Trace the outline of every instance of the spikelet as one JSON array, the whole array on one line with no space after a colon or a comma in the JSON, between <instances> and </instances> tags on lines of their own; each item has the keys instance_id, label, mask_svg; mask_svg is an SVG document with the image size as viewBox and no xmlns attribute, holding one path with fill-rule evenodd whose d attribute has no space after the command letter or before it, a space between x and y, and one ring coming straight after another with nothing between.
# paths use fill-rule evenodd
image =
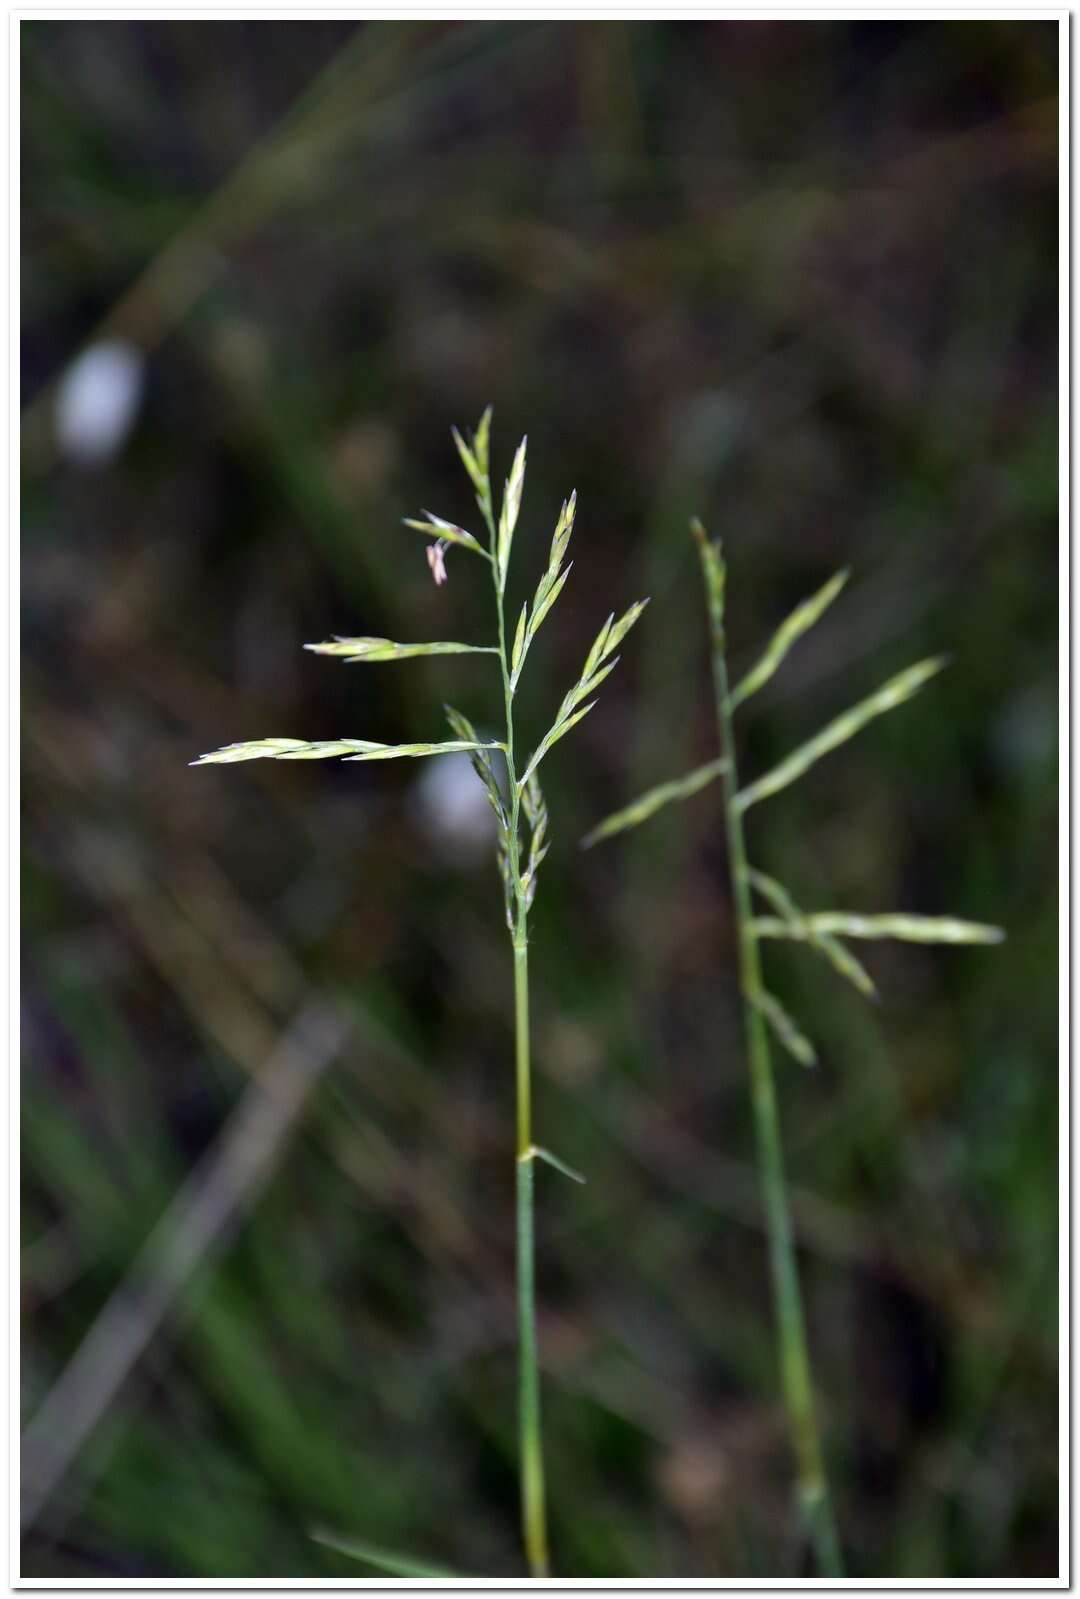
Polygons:
<instances>
[{"instance_id":1,"label":"spikelet","mask_svg":"<svg viewBox=\"0 0 1080 1599\"><path fill-rule=\"evenodd\" d=\"M581 840L581 848L588 848L600 841L641 824L669 803L691 797L706 787L728 768L729 763L724 757L703 765L681 778L661 784L646 792L628 806L606 818Z\"/></svg>"},{"instance_id":2,"label":"spikelet","mask_svg":"<svg viewBox=\"0 0 1080 1599\"><path fill-rule=\"evenodd\" d=\"M511 656L511 691L515 691L530 644L561 593L573 563L564 567L563 562L572 531L576 507L576 492L563 504L552 541L547 568L536 589L531 606L524 604L519 618Z\"/></svg>"},{"instance_id":3,"label":"spikelet","mask_svg":"<svg viewBox=\"0 0 1080 1599\"><path fill-rule=\"evenodd\" d=\"M547 841L548 815L546 804L537 776L534 771L529 776L521 795L522 808L530 829L530 846L527 866L522 875L521 886L527 909L531 908L535 894L538 870L550 847Z\"/></svg>"},{"instance_id":4,"label":"spikelet","mask_svg":"<svg viewBox=\"0 0 1080 1599\"><path fill-rule=\"evenodd\" d=\"M948 917L933 917L904 913L871 915L843 912L825 912L807 915L797 924L771 917L755 917L750 924L755 936L763 938L785 938L842 937L865 940L889 939L924 944L998 944L1006 938L1005 931L999 927Z\"/></svg>"},{"instance_id":5,"label":"spikelet","mask_svg":"<svg viewBox=\"0 0 1080 1599\"><path fill-rule=\"evenodd\" d=\"M777 998L763 988L746 993L750 1004L762 1015L780 1044L803 1066L812 1067L818 1063L815 1048Z\"/></svg>"},{"instance_id":6,"label":"spikelet","mask_svg":"<svg viewBox=\"0 0 1080 1599\"><path fill-rule=\"evenodd\" d=\"M781 918L791 929L790 937L804 939L830 962L834 968L868 998L877 999L877 989L869 974L858 960L831 934L813 928L809 921L797 907L786 889L774 879L749 867L746 876L752 887L778 911Z\"/></svg>"},{"instance_id":7,"label":"spikelet","mask_svg":"<svg viewBox=\"0 0 1080 1599\"><path fill-rule=\"evenodd\" d=\"M403 644L376 637L344 637L335 635L332 641L303 645L304 649L319 655L339 658L349 664L360 663L379 663L427 656L469 654L498 654L498 647L472 645L455 642L436 642Z\"/></svg>"},{"instance_id":8,"label":"spikelet","mask_svg":"<svg viewBox=\"0 0 1080 1599\"><path fill-rule=\"evenodd\" d=\"M506 578L513 536L519 515L524 482L527 445L527 436L521 442L515 455L510 474L506 482L500 515L496 551L496 562L500 591L505 587Z\"/></svg>"},{"instance_id":9,"label":"spikelet","mask_svg":"<svg viewBox=\"0 0 1080 1599\"><path fill-rule=\"evenodd\" d=\"M724 614L726 571L720 540L710 538L700 520L694 517L689 524L698 549L706 593L706 600L712 638L715 646L722 647L724 638Z\"/></svg>"},{"instance_id":10,"label":"spikelet","mask_svg":"<svg viewBox=\"0 0 1080 1599\"><path fill-rule=\"evenodd\" d=\"M765 685L778 669L793 646L820 618L848 581L850 572L842 569L809 599L796 608L776 631L758 662L732 692L728 704L732 710Z\"/></svg>"},{"instance_id":11,"label":"spikelet","mask_svg":"<svg viewBox=\"0 0 1080 1599\"><path fill-rule=\"evenodd\" d=\"M475 750L496 750L504 748L500 743L445 742L390 745L357 739L311 742L296 739L269 738L260 740L231 744L202 755L189 765L223 764L258 759L295 760L315 760L340 757L347 761L366 761L421 757Z\"/></svg>"},{"instance_id":12,"label":"spikelet","mask_svg":"<svg viewBox=\"0 0 1080 1599\"><path fill-rule=\"evenodd\" d=\"M407 518L403 519L403 525L423 533L431 538L459 545L489 560L489 554L474 536L464 529L425 510L423 514L424 520Z\"/></svg>"},{"instance_id":13,"label":"spikelet","mask_svg":"<svg viewBox=\"0 0 1080 1599\"><path fill-rule=\"evenodd\" d=\"M595 705L595 699L582 706L581 701L595 691L614 668L619 658L608 658L640 617L649 601L644 600L633 603L616 623L613 613L605 623L590 650L578 681L566 695L551 726L534 752L517 787L523 791L530 778L552 746L568 733Z\"/></svg>"},{"instance_id":14,"label":"spikelet","mask_svg":"<svg viewBox=\"0 0 1080 1599\"><path fill-rule=\"evenodd\" d=\"M737 810L742 811L794 782L818 760L851 738L871 721L902 704L917 692L947 664L946 657L940 656L922 661L897 674L873 694L832 721L819 733L799 747L775 768L737 794L734 803Z\"/></svg>"}]
</instances>

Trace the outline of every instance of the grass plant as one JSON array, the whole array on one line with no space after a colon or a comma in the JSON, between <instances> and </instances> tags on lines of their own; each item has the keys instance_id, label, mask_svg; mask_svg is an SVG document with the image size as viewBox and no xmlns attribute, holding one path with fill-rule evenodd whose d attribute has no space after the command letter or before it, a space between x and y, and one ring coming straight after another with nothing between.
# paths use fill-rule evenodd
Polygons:
<instances>
[{"instance_id":1,"label":"grass plant","mask_svg":"<svg viewBox=\"0 0 1080 1599\"><path fill-rule=\"evenodd\" d=\"M783 1389L795 1456L799 1499L819 1574L830 1579L843 1576L843 1559L832 1506L812 1376L784 1161L771 1039L806 1067L817 1064L816 1048L778 998L764 986L761 944L765 939L789 939L806 945L869 998L876 996L874 981L844 940L897 939L916 943L997 943L1005 936L999 928L952 918L904 914L868 915L845 912L803 913L783 885L750 865L743 818L751 806L782 791L871 721L902 704L923 687L945 664L942 658L927 659L899 673L745 788L739 785L734 713L773 677L794 645L821 617L843 589L849 574L840 572L782 622L754 667L733 687L729 686L724 619L726 570L721 547L696 520L691 525L698 548L706 596L716 721L722 755L682 777L655 787L593 829L582 842L586 847L640 825L669 803L691 797L719 779L721 784L757 1153L764 1204ZM755 894L773 914L755 914Z\"/></svg>"},{"instance_id":2,"label":"grass plant","mask_svg":"<svg viewBox=\"0 0 1080 1599\"><path fill-rule=\"evenodd\" d=\"M257 759L370 761L467 753L497 819L497 855L513 957L517 1126L515 1161L519 1383L519 1441L522 1535L529 1572L534 1578L548 1575L549 1563L535 1295L535 1167L539 1160L579 1182L585 1179L533 1139L529 1004L528 921L540 867L549 847L547 810L538 771L552 748L595 707L595 692L618 663L617 649L641 615L647 601L634 602L618 619L611 613L589 651L579 677L565 695L548 729L528 759L520 759L515 737L515 697L532 644L563 589L571 568L565 560L575 521L576 494L563 503L552 538L547 564L531 598L521 608L511 641L507 624L506 591L511 552L524 489L527 441L523 439L515 455L496 516L489 460L491 408L468 441L455 428L453 438L474 490L487 540L429 512L405 524L428 538L427 561L436 585L447 582L446 558L458 548L488 563L493 586L497 642L481 646L454 642L400 643L377 637L339 637L304 648L350 663L383 663L425 656L472 653L498 656L505 730L500 740L483 740L467 717L452 706L445 707L454 740L391 745L353 738L314 742L290 737L272 737L232 744L203 755L192 765L225 764ZM399 1574L425 1576L431 1569L395 1555L390 1566L370 1556L370 1546L353 1540L335 1543Z\"/></svg>"}]
</instances>

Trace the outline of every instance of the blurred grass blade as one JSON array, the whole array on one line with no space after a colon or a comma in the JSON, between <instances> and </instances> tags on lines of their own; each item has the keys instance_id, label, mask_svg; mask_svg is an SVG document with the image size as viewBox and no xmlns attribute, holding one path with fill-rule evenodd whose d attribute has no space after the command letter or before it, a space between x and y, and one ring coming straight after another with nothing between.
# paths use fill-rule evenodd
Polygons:
<instances>
[{"instance_id":1,"label":"blurred grass blade","mask_svg":"<svg viewBox=\"0 0 1080 1599\"><path fill-rule=\"evenodd\" d=\"M760 688L774 675L793 646L820 618L824 612L841 591L851 575L846 569L839 572L811 597L795 609L776 631L758 662L732 691L729 703L732 711Z\"/></svg>"},{"instance_id":2,"label":"blurred grass blade","mask_svg":"<svg viewBox=\"0 0 1080 1599\"><path fill-rule=\"evenodd\" d=\"M336 636L333 641L303 645L304 649L316 654L340 658L349 663L360 662L376 663L426 656L478 653L499 654L496 646L477 646L454 642L438 642L403 644L377 637L359 637L351 638Z\"/></svg>"},{"instance_id":3,"label":"blurred grass blade","mask_svg":"<svg viewBox=\"0 0 1080 1599\"><path fill-rule=\"evenodd\" d=\"M1005 939L1005 931L999 927L946 917L933 917L900 913L868 916L843 912L813 913L804 919L806 931L801 931L797 924L770 917L755 918L751 925L757 937L800 938L817 935L834 936L868 940L888 939L925 944L997 944Z\"/></svg>"},{"instance_id":4,"label":"blurred grass blade","mask_svg":"<svg viewBox=\"0 0 1080 1599\"><path fill-rule=\"evenodd\" d=\"M725 758L720 758L698 768L680 779L671 780L648 791L625 808L609 816L582 839L581 848L588 848L602 840L641 824L669 803L691 797L707 786L726 769L729 764Z\"/></svg>"},{"instance_id":5,"label":"blurred grass blade","mask_svg":"<svg viewBox=\"0 0 1080 1599\"><path fill-rule=\"evenodd\" d=\"M946 657L933 657L918 663L895 676L873 694L831 722L819 733L801 746L771 771L735 795L734 806L742 813L753 804L781 790L795 781L820 758L851 738L872 720L900 705L910 698L946 664Z\"/></svg>"},{"instance_id":6,"label":"blurred grass blade","mask_svg":"<svg viewBox=\"0 0 1080 1599\"><path fill-rule=\"evenodd\" d=\"M749 1001L762 1014L780 1044L803 1066L812 1067L817 1064L817 1056L813 1045L801 1031L793 1019L777 998L766 990L762 989L748 994Z\"/></svg>"},{"instance_id":7,"label":"blurred grass blade","mask_svg":"<svg viewBox=\"0 0 1080 1599\"><path fill-rule=\"evenodd\" d=\"M189 765L222 764L257 759L314 760L339 757L361 761L436 755L476 749L503 749L500 743L462 742L422 743L391 745L356 739L311 742L295 739L269 738L229 745L201 756Z\"/></svg>"},{"instance_id":8,"label":"blurred grass blade","mask_svg":"<svg viewBox=\"0 0 1080 1599\"><path fill-rule=\"evenodd\" d=\"M860 961L831 934L814 929L780 883L755 869L747 869L747 879L752 887L776 909L780 916L790 927L792 938L804 938L832 964L834 968L868 998L874 999L878 997L876 985Z\"/></svg>"},{"instance_id":9,"label":"blurred grass blade","mask_svg":"<svg viewBox=\"0 0 1080 1599\"><path fill-rule=\"evenodd\" d=\"M445 540L468 549L490 560L488 553L472 534L457 525L447 521L426 510L423 513L425 520L407 518L403 519L403 525L423 533L429 537Z\"/></svg>"},{"instance_id":10,"label":"blurred grass blade","mask_svg":"<svg viewBox=\"0 0 1080 1599\"><path fill-rule=\"evenodd\" d=\"M547 1149L537 1145L532 1145L526 1158L542 1160L565 1176L578 1183L583 1185L587 1182L585 1176L564 1162Z\"/></svg>"},{"instance_id":11,"label":"blurred grass blade","mask_svg":"<svg viewBox=\"0 0 1080 1599\"><path fill-rule=\"evenodd\" d=\"M259 1060L259 1077L248 1086L218 1136L185 1179L150 1232L131 1266L97 1315L61 1373L31 1417L22 1438L22 1526L30 1527L76 1462L166 1318L177 1309L194 1275L213 1257L241 1213L271 1177L289 1134L321 1076L339 1055L351 1032L347 1019L334 1008L310 1001L299 1009L267 1060Z\"/></svg>"},{"instance_id":12,"label":"blurred grass blade","mask_svg":"<svg viewBox=\"0 0 1080 1599\"><path fill-rule=\"evenodd\" d=\"M366 1563L391 1575L408 1578L412 1577L439 1580L462 1579L465 1575L421 1561L409 1555L393 1551L353 1538L346 1538L325 1529L311 1529L310 1536L314 1541L343 1555Z\"/></svg>"}]
</instances>

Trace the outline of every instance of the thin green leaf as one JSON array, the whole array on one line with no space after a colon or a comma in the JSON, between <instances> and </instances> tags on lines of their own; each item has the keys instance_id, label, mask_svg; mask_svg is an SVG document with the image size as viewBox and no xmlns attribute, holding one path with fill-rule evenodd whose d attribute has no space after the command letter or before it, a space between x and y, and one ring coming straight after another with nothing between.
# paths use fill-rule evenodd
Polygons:
<instances>
[{"instance_id":1,"label":"thin green leaf","mask_svg":"<svg viewBox=\"0 0 1080 1599\"><path fill-rule=\"evenodd\" d=\"M376 637L335 637L333 641L304 645L305 649L315 654L343 659L350 664L359 662L376 663L428 656L476 653L499 654L495 646L477 646L454 642L437 642L404 644Z\"/></svg>"},{"instance_id":2,"label":"thin green leaf","mask_svg":"<svg viewBox=\"0 0 1080 1599\"><path fill-rule=\"evenodd\" d=\"M728 767L726 758L720 758L704 765L681 778L661 784L648 791L622 810L609 816L594 828L581 842L581 848L588 848L600 841L641 824L669 803L691 797L706 787Z\"/></svg>"},{"instance_id":3,"label":"thin green leaf","mask_svg":"<svg viewBox=\"0 0 1080 1599\"><path fill-rule=\"evenodd\" d=\"M445 540L468 549L486 559L490 559L489 554L473 535L457 525L447 521L426 510L423 513L425 520L407 518L403 519L403 524L432 538Z\"/></svg>"},{"instance_id":4,"label":"thin green leaf","mask_svg":"<svg viewBox=\"0 0 1080 1599\"><path fill-rule=\"evenodd\" d=\"M804 918L806 933L784 920L768 917L753 918L750 927L757 937L802 938L810 934L835 936L866 940L890 939L925 944L998 944L1006 938L1004 930L996 926L971 922L949 917L933 917L901 913L868 916L844 912L812 913Z\"/></svg>"},{"instance_id":5,"label":"thin green leaf","mask_svg":"<svg viewBox=\"0 0 1080 1599\"><path fill-rule=\"evenodd\" d=\"M506 482L499 521L497 549L497 566L501 586L505 583L513 535L519 514L524 482L527 446L527 437L523 437L515 455L510 474Z\"/></svg>"},{"instance_id":6,"label":"thin green leaf","mask_svg":"<svg viewBox=\"0 0 1080 1599\"><path fill-rule=\"evenodd\" d=\"M774 879L753 869L747 869L747 879L753 888L775 908L783 920L792 927L792 937L803 938L832 964L834 968L868 998L877 999L877 989L870 975L854 955L832 935L815 930L794 902L786 889Z\"/></svg>"},{"instance_id":7,"label":"thin green leaf","mask_svg":"<svg viewBox=\"0 0 1080 1599\"><path fill-rule=\"evenodd\" d=\"M547 1149L533 1144L519 1160L542 1160L567 1177L576 1182L582 1184L586 1183L585 1176L564 1162Z\"/></svg>"},{"instance_id":8,"label":"thin green leaf","mask_svg":"<svg viewBox=\"0 0 1080 1599\"><path fill-rule=\"evenodd\" d=\"M356 1559L395 1576L439 1580L455 1580L464 1575L419 1560L410 1555L398 1553L364 1541L343 1537L327 1529L311 1529L310 1536L316 1542L350 1558Z\"/></svg>"},{"instance_id":9,"label":"thin green leaf","mask_svg":"<svg viewBox=\"0 0 1080 1599\"><path fill-rule=\"evenodd\" d=\"M771 771L737 794L734 803L737 810L744 811L756 802L777 792L792 783L820 758L851 738L872 720L905 702L945 666L946 657L934 657L913 665L890 680L872 695L828 724L821 732L801 746Z\"/></svg>"},{"instance_id":10,"label":"thin green leaf","mask_svg":"<svg viewBox=\"0 0 1080 1599\"><path fill-rule=\"evenodd\" d=\"M803 1066L811 1067L817 1065L817 1056L813 1045L801 1031L790 1015L775 996L763 989L748 995L750 1002L762 1015L783 1047Z\"/></svg>"},{"instance_id":11,"label":"thin green leaf","mask_svg":"<svg viewBox=\"0 0 1080 1599\"><path fill-rule=\"evenodd\" d=\"M732 710L761 688L774 675L793 646L820 618L848 581L850 574L846 569L839 572L811 597L795 609L774 633L761 658L731 693L729 703Z\"/></svg>"}]
</instances>

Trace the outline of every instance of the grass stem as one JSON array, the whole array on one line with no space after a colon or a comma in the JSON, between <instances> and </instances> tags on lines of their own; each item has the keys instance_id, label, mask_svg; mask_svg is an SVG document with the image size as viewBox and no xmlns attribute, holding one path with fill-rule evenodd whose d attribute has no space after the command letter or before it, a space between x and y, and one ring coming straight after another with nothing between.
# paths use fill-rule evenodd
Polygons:
<instances>
[{"instance_id":1,"label":"grass stem","mask_svg":"<svg viewBox=\"0 0 1080 1599\"><path fill-rule=\"evenodd\" d=\"M519 837L521 804L515 761L511 662L507 645L504 593L505 573L500 573L497 557L497 535L493 515L484 510L490 537L498 626L499 651L504 693L505 747L510 810L507 842L514 899L513 957L514 961L516 1113L517 1127L515 1195L516 1199L517 1288L519 1389L519 1446L522 1534L530 1575L536 1579L549 1573L535 1296L535 1231L534 1166L531 1130L531 1066L529 1016L528 908L521 885Z\"/></svg>"},{"instance_id":2,"label":"grass stem","mask_svg":"<svg viewBox=\"0 0 1080 1599\"><path fill-rule=\"evenodd\" d=\"M756 1142L763 1193L779 1341L782 1386L793 1439L801 1506L821 1576L836 1578L843 1576L843 1562L832 1510L815 1402L786 1179L770 1045L762 1012L750 998L764 989L759 952L753 932L749 869L742 814L735 801L738 790L737 756L725 652L722 570L719 581L711 580L702 533L698 533L705 569L709 613L712 668L718 730L726 763L722 773L725 821L736 929Z\"/></svg>"}]
</instances>

